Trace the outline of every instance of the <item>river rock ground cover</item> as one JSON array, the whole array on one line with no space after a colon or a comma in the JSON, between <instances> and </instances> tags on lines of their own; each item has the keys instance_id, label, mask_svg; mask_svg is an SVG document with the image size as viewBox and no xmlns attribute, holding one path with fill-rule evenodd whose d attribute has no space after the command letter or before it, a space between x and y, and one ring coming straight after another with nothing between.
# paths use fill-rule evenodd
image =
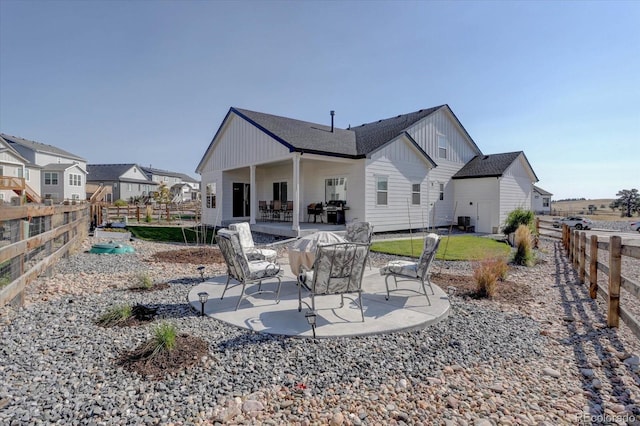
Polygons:
<instances>
[{"instance_id":1,"label":"river rock ground cover","mask_svg":"<svg viewBox=\"0 0 640 426\"><path fill-rule=\"evenodd\" d=\"M323 339L314 343L308 340L256 334L197 316L185 301L190 288L201 280L197 266L204 265L205 278L225 273L224 264L210 251L199 257L185 246L134 241L135 255L92 255L85 250L60 262L52 276L40 278L30 286L24 309L3 308L0 323L0 424L354 424L478 424L640 424L639 344L628 328L607 329L604 305L590 299L585 286L580 285L558 242L543 238L533 268L513 267L495 300L475 299L470 278L473 265L463 262L436 262L433 269L436 284L458 287L450 317L424 330L358 338ZM173 323L181 333L208 342L208 351L191 366L159 378L133 373L118 364L119 357L146 342L158 321ZM98 327L94 321L107 307L127 302L158 308L155 321L133 327ZM156 283L168 283L167 289L148 292L129 292L141 270L151 275ZM374 266L384 263L386 257L375 255Z\"/></svg>"}]
</instances>

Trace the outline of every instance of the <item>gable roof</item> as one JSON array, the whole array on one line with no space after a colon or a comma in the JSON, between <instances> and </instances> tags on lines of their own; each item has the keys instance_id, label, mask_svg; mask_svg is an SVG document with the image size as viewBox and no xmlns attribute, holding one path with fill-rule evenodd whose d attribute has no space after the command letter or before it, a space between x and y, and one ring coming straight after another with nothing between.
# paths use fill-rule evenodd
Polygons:
<instances>
[{"instance_id":1,"label":"gable roof","mask_svg":"<svg viewBox=\"0 0 640 426\"><path fill-rule=\"evenodd\" d=\"M239 108L231 107L208 147L196 170L200 170L217 138L232 114L239 116L282 144L291 152L295 151L316 154L349 158L363 158L404 133L408 135L407 129L424 118L443 108L448 110L477 150L481 152L447 104L435 107L376 121L347 129L334 128L333 133L330 126L321 124L303 121ZM427 155L428 161L435 164Z\"/></svg>"},{"instance_id":2,"label":"gable roof","mask_svg":"<svg viewBox=\"0 0 640 426\"><path fill-rule=\"evenodd\" d=\"M198 181L188 175L182 173L169 171L150 167L139 166L151 181L153 175L170 176L180 178L184 182L198 183Z\"/></svg>"},{"instance_id":3,"label":"gable roof","mask_svg":"<svg viewBox=\"0 0 640 426\"><path fill-rule=\"evenodd\" d=\"M486 155L477 155L461 168L452 178L455 179L493 177L501 177L508 168L518 157L523 156L524 159L536 181L538 180L523 151L504 153Z\"/></svg>"},{"instance_id":4,"label":"gable roof","mask_svg":"<svg viewBox=\"0 0 640 426\"><path fill-rule=\"evenodd\" d=\"M0 136L6 140L10 143L23 147L27 149L35 152L39 152L56 155L68 158L72 160L76 160L86 162L86 159L54 146L37 142L14 136L3 134L5 133L0 133Z\"/></svg>"},{"instance_id":5,"label":"gable roof","mask_svg":"<svg viewBox=\"0 0 640 426\"><path fill-rule=\"evenodd\" d=\"M553 195L553 194L535 185L533 185L533 190L537 192L541 195L545 196L549 196Z\"/></svg>"},{"instance_id":6,"label":"gable roof","mask_svg":"<svg viewBox=\"0 0 640 426\"><path fill-rule=\"evenodd\" d=\"M42 166L43 171L65 171L73 167L76 167L84 173L88 173L77 163L49 163L49 164Z\"/></svg>"},{"instance_id":7,"label":"gable roof","mask_svg":"<svg viewBox=\"0 0 640 426\"><path fill-rule=\"evenodd\" d=\"M140 179L127 178L121 179L120 177L129 170L134 167L141 169L136 163L128 163L126 164L88 164L87 167L88 175L86 180L90 182L105 181L118 181L137 182L156 185L157 183L147 179L146 174L142 173Z\"/></svg>"},{"instance_id":8,"label":"gable roof","mask_svg":"<svg viewBox=\"0 0 640 426\"><path fill-rule=\"evenodd\" d=\"M23 155L13 148L12 144L6 140L2 137L2 134L0 134L0 142L2 143L0 146L0 152L4 150L1 146L5 146L7 151L8 151L14 156L27 165L32 166L32 165L30 161L23 157Z\"/></svg>"}]
</instances>

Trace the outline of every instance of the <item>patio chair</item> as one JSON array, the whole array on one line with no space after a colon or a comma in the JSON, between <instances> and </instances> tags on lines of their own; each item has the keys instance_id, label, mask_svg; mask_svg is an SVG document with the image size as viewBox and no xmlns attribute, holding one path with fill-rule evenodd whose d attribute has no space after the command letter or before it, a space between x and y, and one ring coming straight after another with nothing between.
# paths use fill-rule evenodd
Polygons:
<instances>
[{"instance_id":1,"label":"patio chair","mask_svg":"<svg viewBox=\"0 0 640 426\"><path fill-rule=\"evenodd\" d=\"M259 202L258 206L261 219L261 220L265 220L268 219L269 212L267 206L267 201L265 200L259 200Z\"/></svg>"},{"instance_id":2,"label":"patio chair","mask_svg":"<svg viewBox=\"0 0 640 426\"><path fill-rule=\"evenodd\" d=\"M316 257L312 269L308 270L303 266L298 278L299 302L298 312L302 310L302 287L309 291L311 298L310 309L315 312L315 297L323 295L341 295L341 301L340 307L344 307L344 294L358 294L357 304L360 309L363 323L364 317L362 302L362 279L369 250L369 244L344 242L327 245L318 245L316 252Z\"/></svg>"},{"instance_id":3,"label":"patio chair","mask_svg":"<svg viewBox=\"0 0 640 426\"><path fill-rule=\"evenodd\" d=\"M312 214L314 217L314 223L316 223L318 216L320 219L322 224L323 222L323 204L324 203L321 202L317 203L312 203L307 207L307 211L308 217L307 222L310 222L310 218Z\"/></svg>"},{"instance_id":4,"label":"patio chair","mask_svg":"<svg viewBox=\"0 0 640 426\"><path fill-rule=\"evenodd\" d=\"M262 294L262 281L269 279L277 279L278 283L276 292L276 303L279 303L279 296L280 292L282 271L278 264L263 260L249 261L240 242L239 232L226 229L223 229L218 232L218 244L227 265L227 279L221 299L223 299L232 278L239 283L231 286L232 287L242 285L241 293L235 309L238 309L242 300L245 296L245 289L247 284L259 284L258 292Z\"/></svg>"},{"instance_id":5,"label":"patio chair","mask_svg":"<svg viewBox=\"0 0 640 426\"><path fill-rule=\"evenodd\" d=\"M385 283L387 292L386 299L388 301L390 292L388 279L392 276L398 291L398 282L405 281L416 281L420 283L423 291L408 289L405 290L412 291L425 295L429 304L431 304L426 288L425 283L431 290L432 294L435 294L430 280L430 268L437 251L440 241L439 236L433 233L429 233L425 238L423 251L418 261L414 262L402 260L396 260L388 262L385 266L380 269L380 274L385 276Z\"/></svg>"},{"instance_id":6,"label":"patio chair","mask_svg":"<svg viewBox=\"0 0 640 426\"><path fill-rule=\"evenodd\" d=\"M271 262L275 262L277 258L277 254L276 250L265 248L256 248L252 235L249 223L247 222L241 222L239 223L229 225L229 229L239 233L240 241L248 259L251 260L265 260Z\"/></svg>"},{"instance_id":7,"label":"patio chair","mask_svg":"<svg viewBox=\"0 0 640 426\"><path fill-rule=\"evenodd\" d=\"M284 220L287 221L292 221L293 219L293 201L287 201L285 206L284 207L283 212L284 210Z\"/></svg>"},{"instance_id":8,"label":"patio chair","mask_svg":"<svg viewBox=\"0 0 640 426\"><path fill-rule=\"evenodd\" d=\"M351 222L346 225L346 232L345 239L349 242L363 243L367 244L371 244L371 241L373 233L373 225L369 222ZM369 267L372 268L371 263L371 258L368 258Z\"/></svg>"},{"instance_id":9,"label":"patio chair","mask_svg":"<svg viewBox=\"0 0 640 426\"><path fill-rule=\"evenodd\" d=\"M280 221L281 217L282 207L282 202L279 200L274 200L273 205L272 212L271 210L273 220Z\"/></svg>"}]
</instances>

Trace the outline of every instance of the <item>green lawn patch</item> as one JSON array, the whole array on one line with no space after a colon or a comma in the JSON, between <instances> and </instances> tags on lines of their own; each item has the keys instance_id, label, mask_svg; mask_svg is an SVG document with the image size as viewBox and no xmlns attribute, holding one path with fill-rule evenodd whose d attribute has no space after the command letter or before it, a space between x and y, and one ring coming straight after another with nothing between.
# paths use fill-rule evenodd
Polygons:
<instances>
[{"instance_id":1,"label":"green lawn patch","mask_svg":"<svg viewBox=\"0 0 640 426\"><path fill-rule=\"evenodd\" d=\"M128 226L127 229L131 232L134 237L144 240L163 242L179 242L184 243L186 238L186 243L196 243L196 232L191 228L184 228L184 236L183 233L183 228L179 227L147 226ZM207 243L211 243L213 236L213 229L207 229L206 237L204 239ZM202 236L201 234L200 239L202 244Z\"/></svg>"},{"instance_id":2,"label":"green lawn patch","mask_svg":"<svg viewBox=\"0 0 640 426\"><path fill-rule=\"evenodd\" d=\"M461 236L442 237L436 256L437 260L479 260L489 258L509 257L511 249L507 244L488 238L475 236L459 235ZM412 242L410 239L389 241L377 241L371 244L371 251L402 256L419 257L422 251L424 243L424 239L420 237L415 237Z\"/></svg>"}]
</instances>

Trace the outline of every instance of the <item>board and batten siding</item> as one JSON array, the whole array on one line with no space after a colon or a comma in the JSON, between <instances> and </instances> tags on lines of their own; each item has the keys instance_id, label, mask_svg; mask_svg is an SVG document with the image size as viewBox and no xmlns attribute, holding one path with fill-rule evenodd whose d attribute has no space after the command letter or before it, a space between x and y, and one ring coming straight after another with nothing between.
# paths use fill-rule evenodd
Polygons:
<instances>
[{"instance_id":1,"label":"board and batten siding","mask_svg":"<svg viewBox=\"0 0 640 426\"><path fill-rule=\"evenodd\" d=\"M498 178L494 177L488 177L484 178L462 179L453 180L455 192L456 219L455 217L453 223L457 223L457 216L469 216L471 219L471 225L475 227L475 232L484 232L488 233L493 232L494 228L499 226L499 208L500 204L499 195L499 189L500 183Z\"/></svg>"},{"instance_id":2,"label":"board and batten siding","mask_svg":"<svg viewBox=\"0 0 640 426\"><path fill-rule=\"evenodd\" d=\"M221 222L223 218L221 212L219 212L221 205L219 201L220 197L224 195L224 191L222 183L222 171L210 171L206 172L203 172L201 176L202 184L201 204L202 220L203 223L210 226L221 226ZM207 208L206 204L207 200L206 188L208 183L215 183L216 186L217 208Z\"/></svg>"},{"instance_id":3,"label":"board and batten siding","mask_svg":"<svg viewBox=\"0 0 640 426\"><path fill-rule=\"evenodd\" d=\"M202 168L203 172L218 170L227 170L239 167L247 167L252 164L265 163L290 157L289 149L242 118L232 114L213 145L206 161Z\"/></svg>"},{"instance_id":4,"label":"board and batten siding","mask_svg":"<svg viewBox=\"0 0 640 426\"><path fill-rule=\"evenodd\" d=\"M500 180L500 216L499 220L501 225L505 222L508 213L517 208L530 209L531 205L532 178L523 164L524 160L520 156L505 172Z\"/></svg>"},{"instance_id":5,"label":"board and batten siding","mask_svg":"<svg viewBox=\"0 0 640 426\"><path fill-rule=\"evenodd\" d=\"M366 172L366 220L372 223L376 232L394 231L427 226L429 218L428 179L430 168L425 159L421 158L417 150L401 137L374 153L367 161ZM387 195L388 205L377 205L377 180L379 176L386 177L388 182ZM416 183L421 183L421 205L412 205L412 185Z\"/></svg>"}]
</instances>

